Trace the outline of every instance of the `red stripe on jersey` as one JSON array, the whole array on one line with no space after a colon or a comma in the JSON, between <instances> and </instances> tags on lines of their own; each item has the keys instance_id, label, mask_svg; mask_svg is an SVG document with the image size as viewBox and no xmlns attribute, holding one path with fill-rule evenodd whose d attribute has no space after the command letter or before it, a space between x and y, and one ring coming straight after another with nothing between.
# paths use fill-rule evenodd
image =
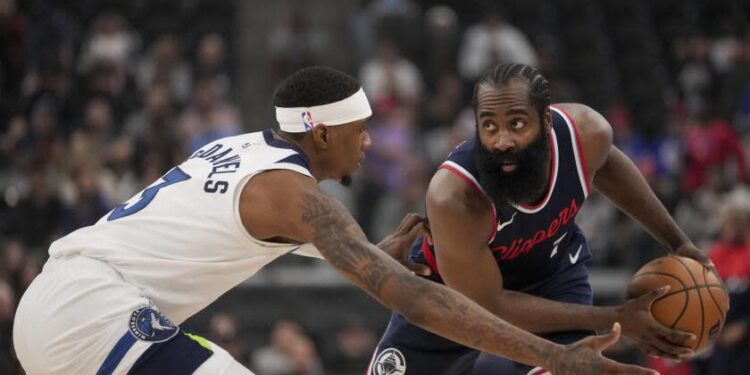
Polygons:
<instances>
[{"instance_id":1,"label":"red stripe on jersey","mask_svg":"<svg viewBox=\"0 0 750 375\"><path fill-rule=\"evenodd\" d=\"M423 236L421 250L425 259L433 273L439 276L439 271L437 265L436 260L427 242L426 237Z\"/></svg>"},{"instance_id":2,"label":"red stripe on jersey","mask_svg":"<svg viewBox=\"0 0 750 375\"><path fill-rule=\"evenodd\" d=\"M533 370L527 375L550 375L552 374L548 372L548 370L542 368L538 368Z\"/></svg>"},{"instance_id":3,"label":"red stripe on jersey","mask_svg":"<svg viewBox=\"0 0 750 375\"><path fill-rule=\"evenodd\" d=\"M574 119L565 111L561 108L556 106L554 108L560 111L571 124L575 134L575 140L578 151L586 185L586 196L588 196L591 190L591 183L589 179L585 158L583 151L582 145L576 123Z\"/></svg>"},{"instance_id":4,"label":"red stripe on jersey","mask_svg":"<svg viewBox=\"0 0 750 375\"><path fill-rule=\"evenodd\" d=\"M450 165L444 163L438 169L445 169L453 173L459 177L472 187L488 204L490 208L493 222L491 232L488 238L488 243L492 242L497 232L497 227L498 223L497 218L497 214L494 205L490 199L474 181L459 170L455 168Z\"/></svg>"}]
</instances>

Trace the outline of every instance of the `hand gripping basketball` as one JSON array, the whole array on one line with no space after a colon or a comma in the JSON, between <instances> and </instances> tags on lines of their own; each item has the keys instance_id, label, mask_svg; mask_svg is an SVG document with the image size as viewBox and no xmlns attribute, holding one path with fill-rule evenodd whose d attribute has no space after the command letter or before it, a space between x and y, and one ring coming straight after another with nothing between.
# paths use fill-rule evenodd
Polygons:
<instances>
[{"instance_id":1,"label":"hand gripping basketball","mask_svg":"<svg viewBox=\"0 0 750 375\"><path fill-rule=\"evenodd\" d=\"M656 371L632 365L625 365L606 358L602 355L602 351L616 343L620 339L621 328L619 323L615 323L611 332L604 335L588 337L565 347L563 351L557 352L551 366L550 372L555 375L611 375L618 374L641 375L659 375Z\"/></svg>"},{"instance_id":2,"label":"hand gripping basketball","mask_svg":"<svg viewBox=\"0 0 750 375\"><path fill-rule=\"evenodd\" d=\"M668 256L655 259L642 267L633 277L628 287L628 297L640 297L626 303L623 308L630 303L644 307L643 303L648 302L647 312L651 319L645 319L644 309L635 309L630 313L623 313L622 316L640 320L643 325L649 324L649 328L635 324L626 326L623 320L623 328L630 337L628 329L646 352L652 355L683 359L686 355L679 355L679 347L687 348L697 353L718 336L723 326L729 305L728 295L722 282L714 272L703 264L690 258L679 256ZM647 330L654 330L650 334Z\"/></svg>"}]
</instances>

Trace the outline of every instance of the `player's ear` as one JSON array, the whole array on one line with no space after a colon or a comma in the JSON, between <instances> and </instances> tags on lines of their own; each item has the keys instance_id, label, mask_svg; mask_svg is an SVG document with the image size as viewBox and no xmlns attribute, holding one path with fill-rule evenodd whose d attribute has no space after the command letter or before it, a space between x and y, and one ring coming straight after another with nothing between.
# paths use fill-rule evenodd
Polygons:
<instances>
[{"instance_id":1,"label":"player's ear","mask_svg":"<svg viewBox=\"0 0 750 375\"><path fill-rule=\"evenodd\" d=\"M551 111L549 107L549 106L545 108L543 115L543 121L546 133L547 132L549 132L552 128L553 121Z\"/></svg>"},{"instance_id":2,"label":"player's ear","mask_svg":"<svg viewBox=\"0 0 750 375\"><path fill-rule=\"evenodd\" d=\"M312 132L312 136L315 143L318 148L323 149L329 148L330 130L327 126L322 124L318 124L313 128Z\"/></svg>"}]
</instances>

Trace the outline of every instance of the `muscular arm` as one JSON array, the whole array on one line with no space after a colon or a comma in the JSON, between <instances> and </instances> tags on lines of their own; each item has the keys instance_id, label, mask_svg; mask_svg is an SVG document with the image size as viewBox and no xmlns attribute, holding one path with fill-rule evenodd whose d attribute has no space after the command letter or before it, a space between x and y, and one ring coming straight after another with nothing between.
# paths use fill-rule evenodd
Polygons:
<instances>
[{"instance_id":1,"label":"muscular arm","mask_svg":"<svg viewBox=\"0 0 750 375\"><path fill-rule=\"evenodd\" d=\"M587 306L557 302L518 292L504 290L501 273L487 244L488 235L494 228L489 206L471 187L447 170L439 170L434 177L427 192L427 207L439 270L446 285L459 291L508 322L532 332L548 332L570 330L605 330L610 328L615 321L616 315L613 308Z\"/></svg>"},{"instance_id":2,"label":"muscular arm","mask_svg":"<svg viewBox=\"0 0 750 375\"><path fill-rule=\"evenodd\" d=\"M622 322L624 332L644 345L658 349L657 353L674 357L685 354L684 349L672 343L685 341L688 335L661 325L650 317L650 302L665 292L657 289L645 296L615 307L601 307L557 302L519 292L502 290L502 276L485 241L493 223L489 210L480 197L463 181L446 171L439 171L431 182L427 198L427 210L437 251L438 267L446 284L460 291L510 323L533 332L546 332L572 330L587 330L598 331L607 329L616 321ZM572 104L559 105L575 120L583 142L584 159L589 170L588 175L600 177L596 172L601 169L608 170L604 165L611 162L610 153L612 137L611 129L605 119L588 107ZM633 183L620 181L613 185Z\"/></svg>"},{"instance_id":3,"label":"muscular arm","mask_svg":"<svg viewBox=\"0 0 750 375\"><path fill-rule=\"evenodd\" d=\"M643 176L632 161L616 147L612 145L612 130L607 120L597 112L586 106L574 104L561 105L575 120L582 144L586 166L594 187L620 209L642 225L649 233L669 250L673 251L690 242L684 232L679 228L663 205L656 196Z\"/></svg>"},{"instance_id":4,"label":"muscular arm","mask_svg":"<svg viewBox=\"0 0 750 375\"><path fill-rule=\"evenodd\" d=\"M674 251L680 247L691 242L686 234L680 229L666 209L656 196L641 173L630 159L616 147L612 146L605 164L597 172L593 182L596 189L606 197L621 210L638 222L657 240L670 251Z\"/></svg>"},{"instance_id":5,"label":"muscular arm","mask_svg":"<svg viewBox=\"0 0 750 375\"><path fill-rule=\"evenodd\" d=\"M513 326L491 314L460 294L441 285L414 276L396 261L366 240L360 228L340 203L320 192L313 180L290 171L270 171L254 177L243 190L240 207L243 224L255 238L284 238L300 242L312 242L338 272L386 306L400 313L416 325L467 346L532 365L554 368L562 347L532 335ZM581 358L580 371L587 372L597 358Z\"/></svg>"}]
</instances>

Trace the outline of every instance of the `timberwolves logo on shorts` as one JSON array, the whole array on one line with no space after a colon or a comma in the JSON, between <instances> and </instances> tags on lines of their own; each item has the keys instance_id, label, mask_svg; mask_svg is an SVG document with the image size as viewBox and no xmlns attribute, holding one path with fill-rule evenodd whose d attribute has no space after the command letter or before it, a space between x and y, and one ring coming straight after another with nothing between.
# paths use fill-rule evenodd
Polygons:
<instances>
[{"instance_id":1,"label":"timberwolves logo on shorts","mask_svg":"<svg viewBox=\"0 0 750 375\"><path fill-rule=\"evenodd\" d=\"M372 375L404 375L406 372L406 364L404 356L398 349L392 348L386 349L378 355L372 367Z\"/></svg>"},{"instance_id":2,"label":"timberwolves logo on shorts","mask_svg":"<svg viewBox=\"0 0 750 375\"><path fill-rule=\"evenodd\" d=\"M175 326L170 320L157 311L149 307L143 307L133 312L131 316L129 324L130 332L137 338L144 341L153 342L161 342L169 340L177 334L179 327Z\"/></svg>"}]
</instances>

